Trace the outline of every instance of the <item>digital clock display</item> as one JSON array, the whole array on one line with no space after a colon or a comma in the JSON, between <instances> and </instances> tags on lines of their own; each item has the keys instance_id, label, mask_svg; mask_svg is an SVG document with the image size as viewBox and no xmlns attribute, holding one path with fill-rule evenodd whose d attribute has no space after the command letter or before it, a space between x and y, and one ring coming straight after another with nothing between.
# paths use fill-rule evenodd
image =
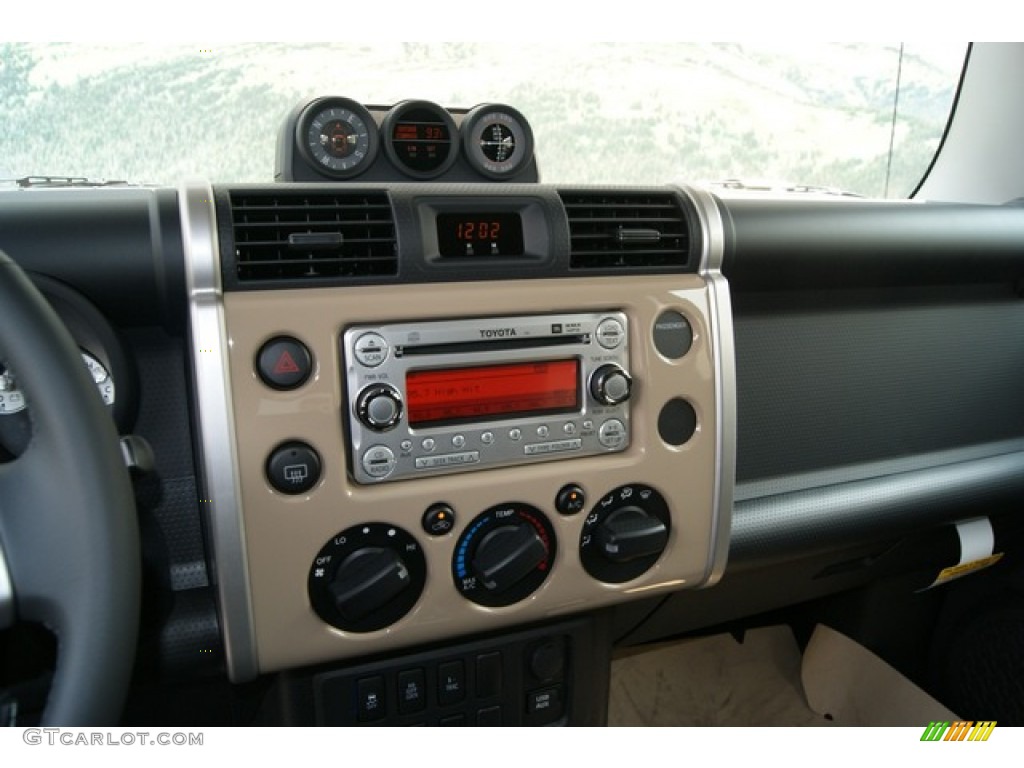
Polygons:
<instances>
[{"instance_id":1,"label":"digital clock display","mask_svg":"<svg viewBox=\"0 0 1024 768\"><path fill-rule=\"evenodd\" d=\"M445 423L453 423L578 411L580 406L580 366L578 358L549 361L502 364L461 368L408 371L406 379L406 392L408 420L411 427L422 427Z\"/></svg>"},{"instance_id":2,"label":"digital clock display","mask_svg":"<svg viewBox=\"0 0 1024 768\"><path fill-rule=\"evenodd\" d=\"M494 213L440 213L437 217L437 235L440 255L445 258L501 256L523 256L524 242L521 214L509 212Z\"/></svg>"}]
</instances>

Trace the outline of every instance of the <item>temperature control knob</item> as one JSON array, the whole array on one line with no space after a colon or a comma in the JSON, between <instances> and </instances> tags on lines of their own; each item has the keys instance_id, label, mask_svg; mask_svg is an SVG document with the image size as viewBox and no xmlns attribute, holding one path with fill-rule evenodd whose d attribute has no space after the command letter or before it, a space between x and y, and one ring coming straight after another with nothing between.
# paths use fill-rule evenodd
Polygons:
<instances>
[{"instance_id":1,"label":"temperature control knob","mask_svg":"<svg viewBox=\"0 0 1024 768\"><path fill-rule=\"evenodd\" d=\"M632 385L632 379L624 369L614 364L606 364L595 370L590 379L590 391L595 400L604 405L617 405L629 399Z\"/></svg>"},{"instance_id":2,"label":"temperature control knob","mask_svg":"<svg viewBox=\"0 0 1024 768\"><path fill-rule=\"evenodd\" d=\"M375 384L364 388L359 394L356 404L356 413L360 421L369 429L380 432L386 431L394 427L401 419L403 408L401 396L395 388L386 384Z\"/></svg>"},{"instance_id":3,"label":"temperature control knob","mask_svg":"<svg viewBox=\"0 0 1024 768\"><path fill-rule=\"evenodd\" d=\"M486 534L480 543L472 563L472 569L485 588L495 593L500 593L525 577L547 558L547 549L538 533L531 525L519 524L499 527Z\"/></svg>"},{"instance_id":4,"label":"temperature control knob","mask_svg":"<svg viewBox=\"0 0 1024 768\"><path fill-rule=\"evenodd\" d=\"M471 521L457 543L452 567L456 589L466 598L481 605L494 607L510 605L528 596L544 582L555 556L556 546L554 532L548 519L538 509L526 504L513 502L492 507Z\"/></svg>"}]
</instances>

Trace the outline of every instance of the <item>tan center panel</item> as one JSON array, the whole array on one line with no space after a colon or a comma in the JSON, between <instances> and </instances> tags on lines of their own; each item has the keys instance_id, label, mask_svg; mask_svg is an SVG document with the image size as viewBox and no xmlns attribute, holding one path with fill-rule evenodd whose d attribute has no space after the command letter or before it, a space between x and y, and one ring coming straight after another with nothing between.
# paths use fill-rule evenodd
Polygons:
<instances>
[{"instance_id":1,"label":"tan center panel","mask_svg":"<svg viewBox=\"0 0 1024 768\"><path fill-rule=\"evenodd\" d=\"M703 584L709 577L715 545L715 494L718 465L714 364L709 289L699 276L652 277L445 284L230 293L224 299L241 490L241 503L259 670L264 672L410 646L604 606L633 598ZM635 384L630 404L631 444L625 452L363 486L350 480L344 424L350 410L345 399L339 338L349 325L517 315L621 310L629 317L630 369ZM421 543L427 565L427 582L419 601L406 616L385 629L366 633L343 632L323 622L310 606L306 584L315 555L328 540L350 525L373 522L398 525ZM487 609L462 597L453 585L452 556L458 536L478 513L503 502L526 502L543 511L553 526L558 540L557 555L547 580L532 595L511 606ZM668 502L672 523L668 546L658 562L642 576L622 584L600 584L583 569L578 552L581 529L590 508L613 488L635 482L656 488ZM265 386L255 373L254 358L263 341L283 333L305 342L315 358L313 375L298 391L280 393ZM272 448L287 440L304 440L318 451L324 464L321 482L308 494L288 497L270 488L263 470ZM691 350L679 360L667 360L655 350L651 333L656 316L669 308L687 317L695 333ZM698 429L682 447L666 445L657 434L659 408L677 396L689 400L697 413ZM425 508L440 500L451 505L458 516L455 530L439 538L426 535L419 524ZM578 483L588 496L586 510L566 518L553 509L557 491L568 482Z\"/></svg>"}]
</instances>

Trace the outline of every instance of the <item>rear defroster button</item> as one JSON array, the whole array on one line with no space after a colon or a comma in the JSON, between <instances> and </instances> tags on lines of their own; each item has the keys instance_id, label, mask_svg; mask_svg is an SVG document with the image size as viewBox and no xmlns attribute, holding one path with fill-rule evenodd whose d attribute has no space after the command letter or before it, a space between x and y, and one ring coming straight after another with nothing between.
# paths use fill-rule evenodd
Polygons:
<instances>
[{"instance_id":1,"label":"rear defroster button","mask_svg":"<svg viewBox=\"0 0 1024 768\"><path fill-rule=\"evenodd\" d=\"M268 482L279 492L291 495L301 494L313 488L319 481L321 473L321 462L318 453L305 443L295 441L282 444L274 449L267 461L265 469Z\"/></svg>"}]
</instances>

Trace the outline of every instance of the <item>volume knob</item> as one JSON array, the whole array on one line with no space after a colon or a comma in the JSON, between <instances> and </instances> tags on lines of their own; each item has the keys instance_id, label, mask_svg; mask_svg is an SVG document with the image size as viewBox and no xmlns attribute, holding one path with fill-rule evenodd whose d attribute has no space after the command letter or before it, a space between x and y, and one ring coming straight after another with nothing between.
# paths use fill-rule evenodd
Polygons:
<instances>
[{"instance_id":1,"label":"volume knob","mask_svg":"<svg viewBox=\"0 0 1024 768\"><path fill-rule=\"evenodd\" d=\"M629 399L632 385L632 380L628 373L618 365L612 364L606 364L595 370L590 379L590 391L596 401L604 405L617 405Z\"/></svg>"},{"instance_id":2,"label":"volume knob","mask_svg":"<svg viewBox=\"0 0 1024 768\"><path fill-rule=\"evenodd\" d=\"M369 429L380 432L390 430L400 421L402 414L402 400L400 395L394 387L384 384L376 384L364 388L359 394L356 405L356 413L360 421Z\"/></svg>"}]
</instances>

